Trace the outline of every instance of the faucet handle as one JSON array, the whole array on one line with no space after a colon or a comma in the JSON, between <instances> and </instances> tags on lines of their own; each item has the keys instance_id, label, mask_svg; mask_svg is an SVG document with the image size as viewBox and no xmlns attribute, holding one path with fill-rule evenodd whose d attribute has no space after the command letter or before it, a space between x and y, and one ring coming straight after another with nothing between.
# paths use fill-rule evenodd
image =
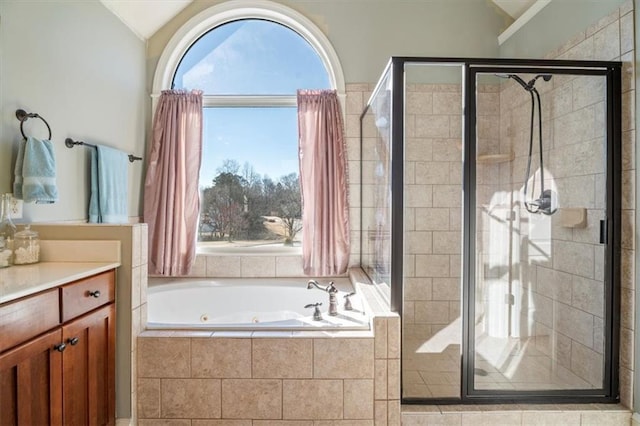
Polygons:
<instances>
[{"instance_id":1,"label":"faucet handle","mask_svg":"<svg viewBox=\"0 0 640 426\"><path fill-rule=\"evenodd\" d=\"M303 307L308 308L316 308L314 309L313 320L316 321L320 321L323 319L321 313L319 306L323 304L320 302L313 304L308 304Z\"/></svg>"},{"instance_id":2,"label":"faucet handle","mask_svg":"<svg viewBox=\"0 0 640 426\"><path fill-rule=\"evenodd\" d=\"M350 297L356 294L355 292L351 292L351 293L345 295L344 298L345 300L344 305L344 309L349 311L353 310L353 308L351 302Z\"/></svg>"},{"instance_id":3,"label":"faucet handle","mask_svg":"<svg viewBox=\"0 0 640 426\"><path fill-rule=\"evenodd\" d=\"M326 286L326 291L329 293L338 293L338 289L335 286L333 281L330 281L327 287Z\"/></svg>"}]
</instances>

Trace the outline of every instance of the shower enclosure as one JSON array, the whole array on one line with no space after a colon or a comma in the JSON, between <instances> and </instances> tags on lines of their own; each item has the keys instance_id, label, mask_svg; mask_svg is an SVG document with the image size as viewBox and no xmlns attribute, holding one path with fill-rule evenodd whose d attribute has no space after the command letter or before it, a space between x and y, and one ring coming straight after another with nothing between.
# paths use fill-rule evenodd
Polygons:
<instances>
[{"instance_id":1,"label":"shower enclosure","mask_svg":"<svg viewBox=\"0 0 640 426\"><path fill-rule=\"evenodd\" d=\"M361 216L362 222L361 265L375 283L390 290L391 305L402 317L402 397L404 403L435 402L616 402L618 395L618 353L620 210L620 63L616 62L393 57L382 76L361 116L362 172Z\"/></svg>"}]
</instances>

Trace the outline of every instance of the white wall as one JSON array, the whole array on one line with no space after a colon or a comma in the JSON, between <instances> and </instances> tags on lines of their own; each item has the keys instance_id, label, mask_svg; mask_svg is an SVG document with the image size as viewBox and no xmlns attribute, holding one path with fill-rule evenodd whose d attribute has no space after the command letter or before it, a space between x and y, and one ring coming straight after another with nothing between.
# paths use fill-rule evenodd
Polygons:
<instances>
[{"instance_id":1,"label":"white wall","mask_svg":"<svg viewBox=\"0 0 640 426\"><path fill-rule=\"evenodd\" d=\"M24 207L24 221L38 222L50 221L83 220L87 219L88 191L88 148L80 147L69 149L63 145L66 137L107 145L142 157L144 150L148 98L145 94L145 43L134 35L121 21L96 0L71 1L19 0L1 0L0 6L0 192L11 192L16 151L20 138L19 122L15 117L15 109L20 108L41 114L50 123L57 162L59 201L52 205L29 204ZM139 216L141 208L140 197L143 164L139 161L129 166L129 216ZM34 118L24 125L36 137L46 136L45 126Z\"/></svg>"}]
</instances>

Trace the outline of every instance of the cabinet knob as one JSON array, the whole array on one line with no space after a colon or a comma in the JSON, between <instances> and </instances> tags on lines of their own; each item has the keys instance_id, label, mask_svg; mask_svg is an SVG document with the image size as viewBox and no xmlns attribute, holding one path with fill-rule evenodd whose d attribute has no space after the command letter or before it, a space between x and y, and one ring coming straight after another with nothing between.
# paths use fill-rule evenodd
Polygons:
<instances>
[{"instance_id":1,"label":"cabinet knob","mask_svg":"<svg viewBox=\"0 0 640 426\"><path fill-rule=\"evenodd\" d=\"M59 352L63 352L66 348L66 345L64 343L60 343L60 344L54 346L54 349Z\"/></svg>"},{"instance_id":2,"label":"cabinet knob","mask_svg":"<svg viewBox=\"0 0 640 426\"><path fill-rule=\"evenodd\" d=\"M70 338L66 341L71 345L74 346L79 342L79 338L77 337L72 337L74 338Z\"/></svg>"},{"instance_id":3,"label":"cabinet knob","mask_svg":"<svg viewBox=\"0 0 640 426\"><path fill-rule=\"evenodd\" d=\"M88 292L89 296L96 298L99 298L101 294L99 290L94 290L96 291L90 291Z\"/></svg>"}]
</instances>

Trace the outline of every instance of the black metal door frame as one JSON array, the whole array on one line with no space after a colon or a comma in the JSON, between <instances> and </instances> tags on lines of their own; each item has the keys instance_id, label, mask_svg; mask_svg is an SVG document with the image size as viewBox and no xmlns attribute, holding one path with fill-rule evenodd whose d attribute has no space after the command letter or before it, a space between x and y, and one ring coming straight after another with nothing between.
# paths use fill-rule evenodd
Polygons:
<instances>
[{"instance_id":1,"label":"black metal door frame","mask_svg":"<svg viewBox=\"0 0 640 426\"><path fill-rule=\"evenodd\" d=\"M618 374L620 306L620 267L621 198L621 63L605 61L534 60L516 59L392 57L387 69L391 74L392 85L391 124L392 149L391 180L392 195L391 202L392 217L391 222L392 247L391 268L391 308L402 316L403 298L403 257L404 251L403 206L405 65L461 65L463 74L463 222L462 331L461 376L461 398L402 398L402 403L410 404L485 403L570 403L617 402L619 398L619 379ZM476 149L476 77L478 73L538 73L585 75L600 75L605 77L607 86L606 111L606 191L605 298L605 357L604 384L602 389L582 390L510 391L474 390L473 385L474 351L473 330L469 325L474 316L475 284L475 221Z\"/></svg>"}]
</instances>

